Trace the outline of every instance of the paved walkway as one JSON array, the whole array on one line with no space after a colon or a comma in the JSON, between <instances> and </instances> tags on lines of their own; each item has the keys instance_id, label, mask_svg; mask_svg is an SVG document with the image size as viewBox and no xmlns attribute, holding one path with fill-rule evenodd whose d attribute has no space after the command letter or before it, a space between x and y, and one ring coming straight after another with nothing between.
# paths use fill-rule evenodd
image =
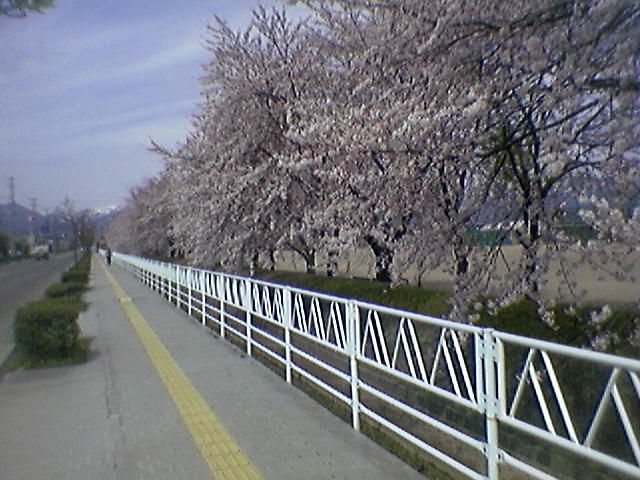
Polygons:
<instances>
[{"instance_id":1,"label":"paved walkway","mask_svg":"<svg viewBox=\"0 0 640 480\"><path fill-rule=\"evenodd\" d=\"M79 366L21 372L8 375L0 384L0 478L4 480L75 479L204 479L211 478L318 479L413 479L424 478L264 367L220 338L216 338L121 269L111 266L107 275L98 260L94 259L91 291L86 295L91 307L79 318L84 335L93 337L91 361Z\"/></svg>"}]
</instances>

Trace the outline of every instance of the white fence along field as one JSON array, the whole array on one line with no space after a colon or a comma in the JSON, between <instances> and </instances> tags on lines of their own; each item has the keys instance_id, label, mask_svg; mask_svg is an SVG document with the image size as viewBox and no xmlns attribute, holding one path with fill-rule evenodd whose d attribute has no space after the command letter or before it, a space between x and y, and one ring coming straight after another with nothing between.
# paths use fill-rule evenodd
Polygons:
<instances>
[{"instance_id":1,"label":"white fence along field","mask_svg":"<svg viewBox=\"0 0 640 480\"><path fill-rule=\"evenodd\" d=\"M280 371L288 383L300 379L342 404L356 430L364 423L433 458L470 479L524 478L640 478L640 361L574 348L357 301L246 278L170 264L116 253L112 259L208 328L246 349L247 355L258 355Z\"/></svg>"}]
</instances>

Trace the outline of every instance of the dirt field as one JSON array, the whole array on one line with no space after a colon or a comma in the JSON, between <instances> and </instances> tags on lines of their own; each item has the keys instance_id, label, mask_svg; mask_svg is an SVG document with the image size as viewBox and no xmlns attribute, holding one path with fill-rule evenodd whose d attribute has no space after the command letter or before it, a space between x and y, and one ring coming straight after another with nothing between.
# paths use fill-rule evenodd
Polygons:
<instances>
[{"instance_id":1,"label":"dirt field","mask_svg":"<svg viewBox=\"0 0 640 480\"><path fill-rule=\"evenodd\" d=\"M610 302L615 303L640 301L640 253L636 252L631 257L621 252L612 245L610 255L623 260L624 265L630 269L626 275L626 279L622 281L615 279L611 273L615 273L617 269L612 261L607 267L610 273L595 270L587 264L578 265L575 277L578 285L577 290L584 291L583 302ZM338 264L340 274L347 276L367 278L373 278L374 270L374 258L367 249L358 249L353 251L349 257L341 259ZM558 264L552 264L543 289L543 295L550 299L569 299L570 295L564 280L555 274L558 269ZM277 266L278 270L299 271L305 271L304 263L301 258L292 252L279 252ZM451 286L451 276L442 271L432 271L422 276L422 285L440 288L446 288ZM520 254L518 247L514 246L503 246L505 261L498 267L502 272L506 271L506 262L515 264ZM408 270L405 276L413 284L418 284L417 271ZM323 271L324 260L320 258L318 262L319 271Z\"/></svg>"}]
</instances>

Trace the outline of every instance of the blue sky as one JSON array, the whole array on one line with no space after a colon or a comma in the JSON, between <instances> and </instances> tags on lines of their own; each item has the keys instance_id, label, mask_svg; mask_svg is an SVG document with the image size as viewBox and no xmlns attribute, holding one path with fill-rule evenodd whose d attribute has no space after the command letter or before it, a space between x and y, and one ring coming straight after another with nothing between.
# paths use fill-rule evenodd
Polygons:
<instances>
[{"instance_id":1,"label":"blue sky","mask_svg":"<svg viewBox=\"0 0 640 480\"><path fill-rule=\"evenodd\" d=\"M8 177L16 177L16 201L25 205L35 197L41 210L56 208L68 195L80 209L121 204L130 188L162 168L161 159L147 151L149 137L170 148L184 138L199 98L199 79L202 75L201 65L209 57L203 46L207 25L216 14L236 29L245 27L250 22L252 9L260 0L191 0L180 2L173 0L56 0L56 6L42 14L34 14L19 20L0 17L0 204L9 200ZM279 0L262 0L264 6L279 4Z\"/></svg>"}]
</instances>

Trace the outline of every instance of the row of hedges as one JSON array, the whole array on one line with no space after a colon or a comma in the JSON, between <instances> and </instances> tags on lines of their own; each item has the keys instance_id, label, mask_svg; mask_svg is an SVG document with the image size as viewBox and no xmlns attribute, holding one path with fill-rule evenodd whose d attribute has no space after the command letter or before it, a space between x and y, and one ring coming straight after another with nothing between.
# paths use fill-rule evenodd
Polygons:
<instances>
[{"instance_id":1,"label":"row of hedges","mask_svg":"<svg viewBox=\"0 0 640 480\"><path fill-rule=\"evenodd\" d=\"M14 335L16 347L26 354L37 363L63 360L76 357L82 348L79 338L80 334L80 329L77 323L78 315L87 307L81 297L87 287L90 271L90 253L86 253L70 270L62 274L61 282L53 285L47 289L45 298L25 305L18 310L14 323Z\"/></svg>"}]
</instances>

